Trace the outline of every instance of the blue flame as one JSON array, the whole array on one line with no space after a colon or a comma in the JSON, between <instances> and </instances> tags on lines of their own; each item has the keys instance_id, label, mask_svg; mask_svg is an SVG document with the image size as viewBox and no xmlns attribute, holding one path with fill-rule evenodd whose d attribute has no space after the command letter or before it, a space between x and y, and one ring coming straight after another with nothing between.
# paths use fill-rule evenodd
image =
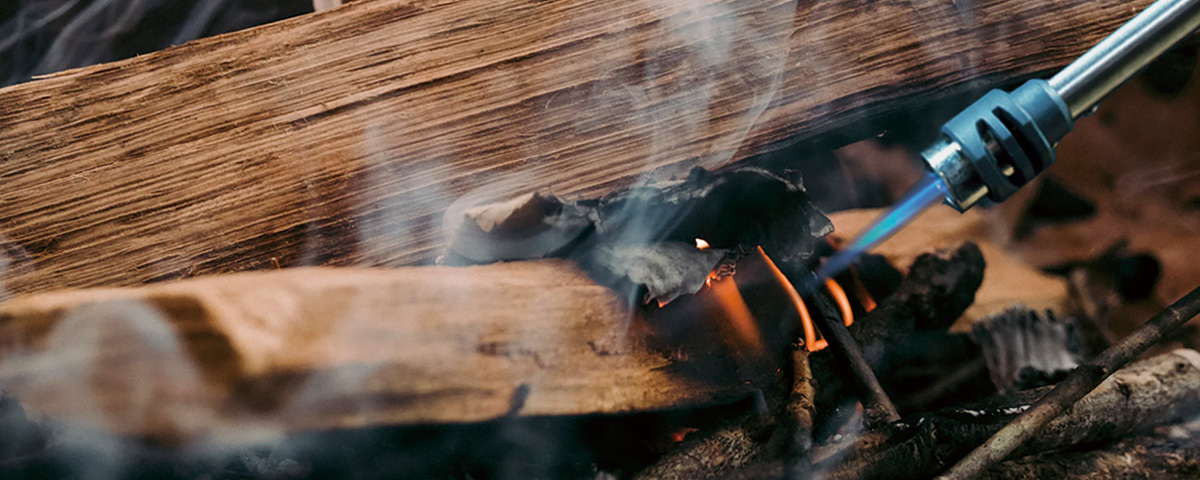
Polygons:
<instances>
[{"instance_id":1,"label":"blue flame","mask_svg":"<svg viewBox=\"0 0 1200 480\"><path fill-rule=\"evenodd\" d=\"M944 182L931 173L928 173L886 212L848 244L825 261L817 271L815 277L810 277L811 282L802 291L812 291L826 279L839 274L851 265L864 253L890 237L928 208L942 201L945 197L947 188Z\"/></svg>"}]
</instances>

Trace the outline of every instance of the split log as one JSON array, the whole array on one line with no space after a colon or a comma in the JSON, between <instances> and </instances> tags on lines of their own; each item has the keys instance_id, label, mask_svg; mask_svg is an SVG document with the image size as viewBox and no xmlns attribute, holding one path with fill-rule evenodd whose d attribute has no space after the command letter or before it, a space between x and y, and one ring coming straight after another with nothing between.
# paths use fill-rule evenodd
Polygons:
<instances>
[{"instance_id":1,"label":"split log","mask_svg":"<svg viewBox=\"0 0 1200 480\"><path fill-rule=\"evenodd\" d=\"M717 166L836 131L851 139L874 134L864 123L959 92L1053 70L1080 54L1151 0L1110 0L951 2L795 2L778 0L702 1L487 0L363 0L332 10L203 40L119 62L74 70L0 91L0 237L9 268L5 288L15 294L63 287L118 286L203 274L296 265L403 265L430 259L440 248L439 219L453 200L469 192L481 202L551 187L557 195L602 192L658 168L674 174L696 165Z\"/></svg>"},{"instance_id":2,"label":"split log","mask_svg":"<svg viewBox=\"0 0 1200 480\"><path fill-rule=\"evenodd\" d=\"M627 330L637 321L612 291L594 283L568 261L538 261L470 267L415 267L393 270L307 268L209 277L132 289L79 290L27 296L0 305L0 385L37 412L61 422L129 435L178 441L341 428L483 421L513 416L570 415L654 410L720 403L745 398L747 389L738 382L708 382L671 373L677 359L649 349Z\"/></svg>"}]
</instances>

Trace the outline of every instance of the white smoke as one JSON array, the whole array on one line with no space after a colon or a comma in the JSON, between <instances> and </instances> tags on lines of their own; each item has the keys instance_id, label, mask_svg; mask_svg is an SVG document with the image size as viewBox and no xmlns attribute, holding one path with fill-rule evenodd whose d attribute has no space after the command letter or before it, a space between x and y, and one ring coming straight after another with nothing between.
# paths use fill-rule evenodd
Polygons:
<instances>
[{"instance_id":1,"label":"white smoke","mask_svg":"<svg viewBox=\"0 0 1200 480\"><path fill-rule=\"evenodd\" d=\"M62 451L71 451L88 466L80 471L84 478L101 480L120 477L126 465L127 446L119 436L151 431L168 439L177 432L203 431L214 422L215 413L209 410L211 395L199 371L177 335L177 330L156 307L139 301L109 301L83 305L66 312L41 339L35 336L23 345L8 345L0 362L0 387L16 395L26 408L70 427L63 429L55 440Z\"/></svg>"}]
</instances>

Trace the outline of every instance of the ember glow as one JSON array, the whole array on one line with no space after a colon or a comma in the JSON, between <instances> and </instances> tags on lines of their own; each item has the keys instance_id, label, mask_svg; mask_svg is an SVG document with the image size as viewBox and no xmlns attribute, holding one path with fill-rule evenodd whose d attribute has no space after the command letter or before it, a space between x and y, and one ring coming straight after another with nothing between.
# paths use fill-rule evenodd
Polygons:
<instances>
[{"instance_id":1,"label":"ember glow","mask_svg":"<svg viewBox=\"0 0 1200 480\"><path fill-rule=\"evenodd\" d=\"M698 431L700 429L688 427L690 428L683 428L677 431L672 433L671 437L672 443L679 443L685 440L687 435L694 432Z\"/></svg>"},{"instance_id":2,"label":"ember glow","mask_svg":"<svg viewBox=\"0 0 1200 480\"><path fill-rule=\"evenodd\" d=\"M702 250L710 248L710 244L706 241L700 238L695 238L695 242L696 248Z\"/></svg>"}]
</instances>

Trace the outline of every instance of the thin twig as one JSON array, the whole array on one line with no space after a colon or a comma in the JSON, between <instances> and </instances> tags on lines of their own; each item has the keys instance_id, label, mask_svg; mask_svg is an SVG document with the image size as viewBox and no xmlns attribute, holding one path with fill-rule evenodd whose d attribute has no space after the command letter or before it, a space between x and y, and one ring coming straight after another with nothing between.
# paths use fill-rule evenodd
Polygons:
<instances>
[{"instance_id":1,"label":"thin twig","mask_svg":"<svg viewBox=\"0 0 1200 480\"><path fill-rule=\"evenodd\" d=\"M1151 319L1126 338L1102 352L1099 356L1074 370L1030 409L1019 416L946 472L939 480L964 480L976 478L990 467L1006 458L1035 435L1045 425L1073 405L1115 371L1158 341L1166 334L1185 323L1200 313L1200 287L1198 287Z\"/></svg>"},{"instance_id":2,"label":"thin twig","mask_svg":"<svg viewBox=\"0 0 1200 480\"><path fill-rule=\"evenodd\" d=\"M812 449L813 443L812 434L815 391L806 346L799 344L793 346L791 350L793 381L789 399L787 403L786 418L787 437L784 442L783 461L784 465L783 478L787 480L799 480L812 478Z\"/></svg>"}]
</instances>

